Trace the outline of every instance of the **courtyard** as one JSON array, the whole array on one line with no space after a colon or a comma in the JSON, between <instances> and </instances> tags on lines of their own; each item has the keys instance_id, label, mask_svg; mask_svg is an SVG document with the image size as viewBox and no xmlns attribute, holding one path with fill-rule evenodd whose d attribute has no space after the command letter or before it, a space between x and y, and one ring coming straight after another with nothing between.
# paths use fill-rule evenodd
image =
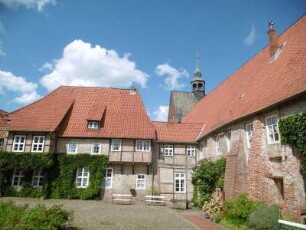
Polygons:
<instances>
[{"instance_id":1,"label":"courtyard","mask_svg":"<svg viewBox=\"0 0 306 230\"><path fill-rule=\"evenodd\" d=\"M137 202L131 205L127 205L113 204L100 201L67 200L57 200L53 199L47 200L28 198L2 197L0 201L12 200L14 202L19 205L28 205L32 208L38 204L43 204L49 207L54 204L63 206L63 208L69 211L73 211L73 226L79 229L94 229L117 230L180 230L217 229L224 229L219 225L215 225L205 220L202 211L198 209L180 210L176 209L172 209L166 206L147 206L141 202Z\"/></svg>"}]
</instances>

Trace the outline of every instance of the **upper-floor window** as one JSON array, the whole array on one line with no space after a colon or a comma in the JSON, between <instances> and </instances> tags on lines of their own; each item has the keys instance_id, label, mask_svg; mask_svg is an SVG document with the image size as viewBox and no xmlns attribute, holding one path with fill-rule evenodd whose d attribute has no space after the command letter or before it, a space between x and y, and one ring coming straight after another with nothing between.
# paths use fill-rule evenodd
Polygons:
<instances>
[{"instance_id":1,"label":"upper-floor window","mask_svg":"<svg viewBox=\"0 0 306 230\"><path fill-rule=\"evenodd\" d=\"M191 157L195 156L195 146L193 145L187 145L186 151L187 155L187 156L191 156Z\"/></svg>"},{"instance_id":2,"label":"upper-floor window","mask_svg":"<svg viewBox=\"0 0 306 230\"><path fill-rule=\"evenodd\" d=\"M245 125L246 138L247 148L250 148L251 146L252 139L253 133L253 124L251 123L249 123Z\"/></svg>"},{"instance_id":3,"label":"upper-floor window","mask_svg":"<svg viewBox=\"0 0 306 230\"><path fill-rule=\"evenodd\" d=\"M280 139L279 138L279 132L277 118L276 114L271 116L265 118L265 120L266 129L268 140L268 144L270 144L279 143Z\"/></svg>"},{"instance_id":4,"label":"upper-floor window","mask_svg":"<svg viewBox=\"0 0 306 230\"><path fill-rule=\"evenodd\" d=\"M122 139L112 139L111 142L111 151L121 151L122 143Z\"/></svg>"},{"instance_id":5,"label":"upper-floor window","mask_svg":"<svg viewBox=\"0 0 306 230\"><path fill-rule=\"evenodd\" d=\"M175 182L174 180L175 186L174 184L175 188L175 192L178 193L184 193L186 189L186 173L175 173Z\"/></svg>"},{"instance_id":6,"label":"upper-floor window","mask_svg":"<svg viewBox=\"0 0 306 230\"><path fill-rule=\"evenodd\" d=\"M44 146L45 136L33 136L33 139L31 152L43 152L44 148Z\"/></svg>"},{"instance_id":7,"label":"upper-floor window","mask_svg":"<svg viewBox=\"0 0 306 230\"><path fill-rule=\"evenodd\" d=\"M222 151L219 137L216 137L215 140L215 150L217 155L221 155L222 153Z\"/></svg>"},{"instance_id":8,"label":"upper-floor window","mask_svg":"<svg viewBox=\"0 0 306 230\"><path fill-rule=\"evenodd\" d=\"M12 148L12 152L24 152L25 149L26 135L16 135L15 134Z\"/></svg>"},{"instance_id":9,"label":"upper-floor window","mask_svg":"<svg viewBox=\"0 0 306 230\"><path fill-rule=\"evenodd\" d=\"M136 151L143 151L147 152L150 151L150 147L151 143L150 140L136 140Z\"/></svg>"},{"instance_id":10,"label":"upper-floor window","mask_svg":"<svg viewBox=\"0 0 306 230\"><path fill-rule=\"evenodd\" d=\"M76 141L71 141L68 143L67 152L69 154L76 154L78 149L78 142Z\"/></svg>"},{"instance_id":11,"label":"upper-floor window","mask_svg":"<svg viewBox=\"0 0 306 230\"><path fill-rule=\"evenodd\" d=\"M226 134L226 138L227 148L228 152L230 152L231 144L231 131L228 131Z\"/></svg>"},{"instance_id":12,"label":"upper-floor window","mask_svg":"<svg viewBox=\"0 0 306 230\"><path fill-rule=\"evenodd\" d=\"M88 128L93 129L98 129L99 127L99 121L88 121Z\"/></svg>"},{"instance_id":13,"label":"upper-floor window","mask_svg":"<svg viewBox=\"0 0 306 230\"><path fill-rule=\"evenodd\" d=\"M89 173L88 169L84 168L79 168L78 170L77 168L76 177L76 187L79 188L87 188L89 184Z\"/></svg>"},{"instance_id":14,"label":"upper-floor window","mask_svg":"<svg viewBox=\"0 0 306 230\"><path fill-rule=\"evenodd\" d=\"M164 155L167 156L173 156L173 145L164 145Z\"/></svg>"},{"instance_id":15,"label":"upper-floor window","mask_svg":"<svg viewBox=\"0 0 306 230\"><path fill-rule=\"evenodd\" d=\"M21 186L22 181L24 177L24 171L20 170L15 168L13 174L12 182L12 186Z\"/></svg>"},{"instance_id":16,"label":"upper-floor window","mask_svg":"<svg viewBox=\"0 0 306 230\"><path fill-rule=\"evenodd\" d=\"M91 154L101 154L101 148L102 150L101 143L93 142L91 148Z\"/></svg>"},{"instance_id":17,"label":"upper-floor window","mask_svg":"<svg viewBox=\"0 0 306 230\"><path fill-rule=\"evenodd\" d=\"M106 168L105 171L105 178L104 176L105 184L105 188L112 188L112 183L113 173L113 169L111 168Z\"/></svg>"},{"instance_id":18,"label":"upper-floor window","mask_svg":"<svg viewBox=\"0 0 306 230\"><path fill-rule=\"evenodd\" d=\"M145 175L143 174L139 174L138 176L137 174L136 183L136 189L145 189Z\"/></svg>"},{"instance_id":19,"label":"upper-floor window","mask_svg":"<svg viewBox=\"0 0 306 230\"><path fill-rule=\"evenodd\" d=\"M42 187L43 185L43 171L40 169L36 170L33 171L32 184L33 187Z\"/></svg>"}]
</instances>

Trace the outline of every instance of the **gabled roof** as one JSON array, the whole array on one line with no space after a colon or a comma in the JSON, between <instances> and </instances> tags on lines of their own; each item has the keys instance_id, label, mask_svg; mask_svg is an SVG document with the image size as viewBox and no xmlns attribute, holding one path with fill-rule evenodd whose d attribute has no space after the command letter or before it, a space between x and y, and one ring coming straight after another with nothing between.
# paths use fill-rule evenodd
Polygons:
<instances>
[{"instance_id":1,"label":"gabled roof","mask_svg":"<svg viewBox=\"0 0 306 230\"><path fill-rule=\"evenodd\" d=\"M160 122L154 121L152 122L155 128L156 132L156 141L159 142L182 143L195 143L200 133L202 128L202 124L196 123L178 123Z\"/></svg>"},{"instance_id":2,"label":"gabled roof","mask_svg":"<svg viewBox=\"0 0 306 230\"><path fill-rule=\"evenodd\" d=\"M136 95L130 94L130 90L126 89L103 88L97 87L77 87L61 86L47 96L36 102L17 111L10 114L11 123L10 130L39 131L54 131L59 130L59 136L66 137L98 137L131 138L154 139L154 129L148 117L140 95L136 90ZM101 128L97 129L87 129L87 123L90 120L97 120L101 122Z\"/></svg>"},{"instance_id":3,"label":"gabled roof","mask_svg":"<svg viewBox=\"0 0 306 230\"><path fill-rule=\"evenodd\" d=\"M298 95L306 93L306 17L305 15L278 38L279 44L283 46L281 52L276 60L272 61L269 54L269 47L265 48L228 78L214 90L198 102L189 114L184 117L182 122L187 123L193 122L205 124L205 128L202 133L201 138L229 123L255 113L283 101Z\"/></svg>"}]
</instances>

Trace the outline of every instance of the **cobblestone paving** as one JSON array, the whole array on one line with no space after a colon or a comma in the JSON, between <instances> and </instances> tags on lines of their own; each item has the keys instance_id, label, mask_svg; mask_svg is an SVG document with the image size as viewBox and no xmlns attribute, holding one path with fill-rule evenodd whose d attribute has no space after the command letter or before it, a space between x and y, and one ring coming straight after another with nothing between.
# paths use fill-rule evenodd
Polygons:
<instances>
[{"instance_id":1,"label":"cobblestone paving","mask_svg":"<svg viewBox=\"0 0 306 230\"><path fill-rule=\"evenodd\" d=\"M117 230L195 230L199 229L184 218L183 215L190 215L203 216L202 212L197 209L183 210L177 210L162 206L147 206L143 203L136 203L132 205L126 205L110 204L100 201L63 200L46 200L26 198L10 198L6 197L4 198L0 198L0 201L5 200L11 200L20 205L28 204L31 208L37 204L44 204L49 207L54 204L63 205L64 209L73 211L74 215L73 225L81 229L94 229Z\"/></svg>"}]
</instances>

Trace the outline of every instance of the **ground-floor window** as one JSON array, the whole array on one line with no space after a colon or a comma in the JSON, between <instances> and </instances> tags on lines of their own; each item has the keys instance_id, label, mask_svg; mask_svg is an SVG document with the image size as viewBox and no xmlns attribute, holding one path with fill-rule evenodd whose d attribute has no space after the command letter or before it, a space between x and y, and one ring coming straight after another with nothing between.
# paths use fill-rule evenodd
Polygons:
<instances>
[{"instance_id":1,"label":"ground-floor window","mask_svg":"<svg viewBox=\"0 0 306 230\"><path fill-rule=\"evenodd\" d=\"M181 193L185 192L186 188L186 173L175 173L175 192L177 193Z\"/></svg>"},{"instance_id":2,"label":"ground-floor window","mask_svg":"<svg viewBox=\"0 0 306 230\"><path fill-rule=\"evenodd\" d=\"M88 169L84 168L79 168L76 173L76 187L79 188L87 188L89 184L89 173Z\"/></svg>"},{"instance_id":3,"label":"ground-floor window","mask_svg":"<svg viewBox=\"0 0 306 230\"><path fill-rule=\"evenodd\" d=\"M106 168L105 171L105 188L112 188L112 184L113 170L112 168Z\"/></svg>"},{"instance_id":4,"label":"ground-floor window","mask_svg":"<svg viewBox=\"0 0 306 230\"><path fill-rule=\"evenodd\" d=\"M145 175L143 174L139 174L138 176L137 174L136 183L136 189L145 189Z\"/></svg>"},{"instance_id":5,"label":"ground-floor window","mask_svg":"<svg viewBox=\"0 0 306 230\"><path fill-rule=\"evenodd\" d=\"M14 171L12 181L12 186L21 186L22 180L24 176L24 171L18 169L14 169Z\"/></svg>"},{"instance_id":6,"label":"ground-floor window","mask_svg":"<svg viewBox=\"0 0 306 230\"><path fill-rule=\"evenodd\" d=\"M37 169L33 171L32 184L33 187L42 187L43 185L43 171L41 169Z\"/></svg>"}]
</instances>

